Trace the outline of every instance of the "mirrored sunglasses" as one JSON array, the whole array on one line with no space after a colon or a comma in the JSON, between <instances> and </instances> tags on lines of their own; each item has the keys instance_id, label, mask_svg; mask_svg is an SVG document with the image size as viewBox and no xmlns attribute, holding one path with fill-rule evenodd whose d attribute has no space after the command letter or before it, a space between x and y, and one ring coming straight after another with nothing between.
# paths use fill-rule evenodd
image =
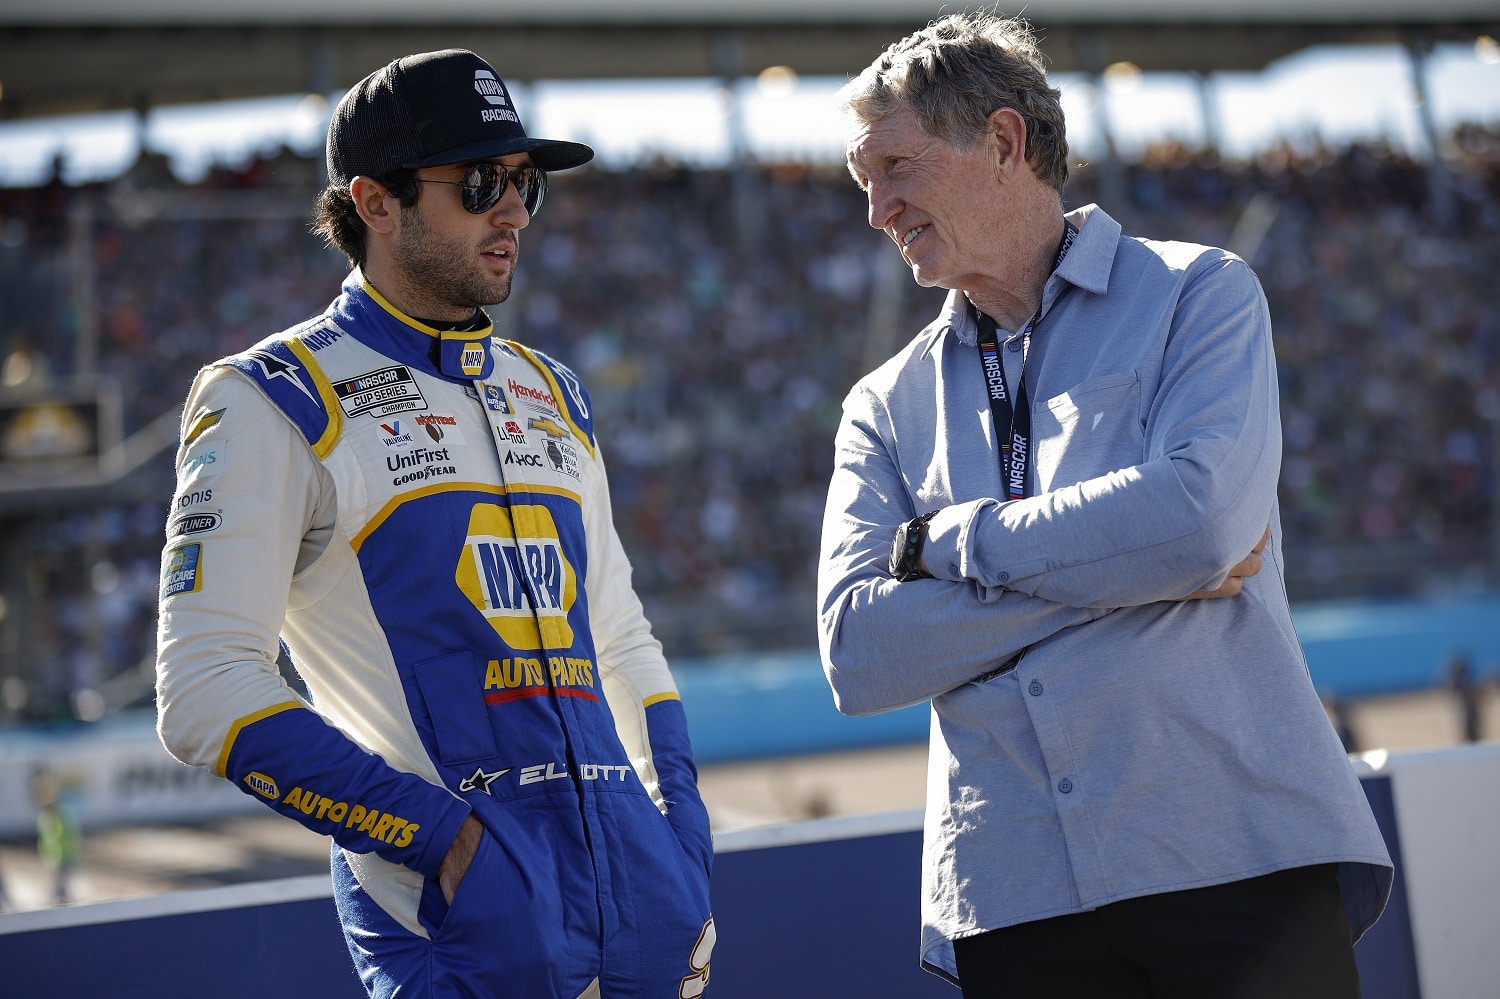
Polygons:
<instances>
[{"instance_id":1,"label":"mirrored sunglasses","mask_svg":"<svg viewBox=\"0 0 1500 999\"><path fill-rule=\"evenodd\" d=\"M419 182L461 187L461 201L465 210L473 214L483 214L493 208L503 197L507 182L514 185L528 214L535 217L547 190L547 173L534 165L508 167L486 161L470 164L462 181L447 181L416 178Z\"/></svg>"}]
</instances>

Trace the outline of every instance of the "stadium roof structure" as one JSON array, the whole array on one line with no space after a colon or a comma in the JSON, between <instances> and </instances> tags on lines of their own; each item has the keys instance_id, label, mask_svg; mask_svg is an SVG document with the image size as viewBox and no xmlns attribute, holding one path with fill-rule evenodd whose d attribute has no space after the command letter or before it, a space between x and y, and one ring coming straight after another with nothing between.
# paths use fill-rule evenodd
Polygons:
<instances>
[{"instance_id":1,"label":"stadium roof structure","mask_svg":"<svg viewBox=\"0 0 1500 999\"><path fill-rule=\"evenodd\" d=\"M6 0L0 6L0 119L7 119L340 90L394 58L410 52L458 46L477 50L511 80L740 76L781 64L803 75L852 75L888 45L942 12L970 5L931 0L344 0ZM1095 71L1125 59L1148 71L1257 70L1282 57L1313 45L1464 40L1500 31L1500 11L1493 0L1031 0L1024 5L1055 71Z\"/></svg>"}]
</instances>

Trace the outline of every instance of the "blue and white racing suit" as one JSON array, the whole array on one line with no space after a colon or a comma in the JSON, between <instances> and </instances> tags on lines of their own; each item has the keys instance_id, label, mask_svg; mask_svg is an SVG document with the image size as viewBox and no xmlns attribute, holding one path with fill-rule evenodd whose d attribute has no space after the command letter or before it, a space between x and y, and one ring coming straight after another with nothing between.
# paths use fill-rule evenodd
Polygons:
<instances>
[{"instance_id":1,"label":"blue and white racing suit","mask_svg":"<svg viewBox=\"0 0 1500 999\"><path fill-rule=\"evenodd\" d=\"M159 733L165 746L184 763L207 766L279 812L332 837L334 895L357 969L373 996L697 997L706 985L714 933L707 896L712 843L676 687L630 582L630 568L616 532L587 394L571 371L537 352L480 332L439 331L401 314L355 271L325 314L202 370L187 399L163 563L158 652ZM487 833L451 904L446 904L435 877L462 821L472 813ZM284 682L276 667L282 641L312 697L309 705Z\"/></svg>"}]
</instances>

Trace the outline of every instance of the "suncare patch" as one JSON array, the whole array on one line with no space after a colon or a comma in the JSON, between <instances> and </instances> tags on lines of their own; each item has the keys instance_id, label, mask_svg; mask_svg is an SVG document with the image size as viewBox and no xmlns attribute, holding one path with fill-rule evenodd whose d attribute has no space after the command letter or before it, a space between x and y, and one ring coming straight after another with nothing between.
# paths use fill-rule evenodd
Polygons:
<instances>
[{"instance_id":1,"label":"suncare patch","mask_svg":"<svg viewBox=\"0 0 1500 999\"><path fill-rule=\"evenodd\" d=\"M512 411L501 389L497 386L486 383L484 387L485 402L489 410L503 414L511 415Z\"/></svg>"},{"instance_id":2,"label":"suncare patch","mask_svg":"<svg viewBox=\"0 0 1500 999\"><path fill-rule=\"evenodd\" d=\"M203 545L199 543L190 543L171 550L164 564L161 595L163 599L187 592L200 592L203 583L202 562L202 553Z\"/></svg>"}]
</instances>

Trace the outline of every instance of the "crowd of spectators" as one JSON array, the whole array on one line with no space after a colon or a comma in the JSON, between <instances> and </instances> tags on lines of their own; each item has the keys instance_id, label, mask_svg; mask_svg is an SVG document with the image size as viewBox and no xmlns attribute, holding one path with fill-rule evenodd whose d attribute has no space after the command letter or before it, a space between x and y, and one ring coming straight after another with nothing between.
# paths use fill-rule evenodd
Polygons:
<instances>
[{"instance_id":1,"label":"crowd of spectators","mask_svg":"<svg viewBox=\"0 0 1500 999\"><path fill-rule=\"evenodd\" d=\"M617 517L644 601L671 653L683 657L737 649L811 647L817 539L840 401L853 380L931 320L942 292L915 288L884 237L866 227L864 199L837 164L761 166L741 172L656 165L619 172L593 168L558 177L541 215L525 236L514 299L494 312L500 330L570 363L592 391ZM1253 162L1226 162L1209 152L1161 146L1133 164L1078 170L1064 197L1069 208L1098 200L1134 233L1230 246L1256 266L1270 302L1280 363L1285 454L1281 496L1293 600L1410 593L1495 582L1500 542L1496 476L1500 434L1500 131L1472 126L1456 133L1440 171L1379 146L1268 151ZM21 370L67 372L84 360L123 386L126 435L179 405L196 367L317 312L335 293L348 265L307 232L317 164L287 151L193 185L178 184L154 156L111 184L0 191L0 357ZM26 627L29 653L69 667L43 691L13 641L0 648L1 711L26 712L133 671L151 656L156 569L172 475L170 447L128 483L77 504L9 513L7 559L25 563Z\"/></svg>"}]
</instances>

